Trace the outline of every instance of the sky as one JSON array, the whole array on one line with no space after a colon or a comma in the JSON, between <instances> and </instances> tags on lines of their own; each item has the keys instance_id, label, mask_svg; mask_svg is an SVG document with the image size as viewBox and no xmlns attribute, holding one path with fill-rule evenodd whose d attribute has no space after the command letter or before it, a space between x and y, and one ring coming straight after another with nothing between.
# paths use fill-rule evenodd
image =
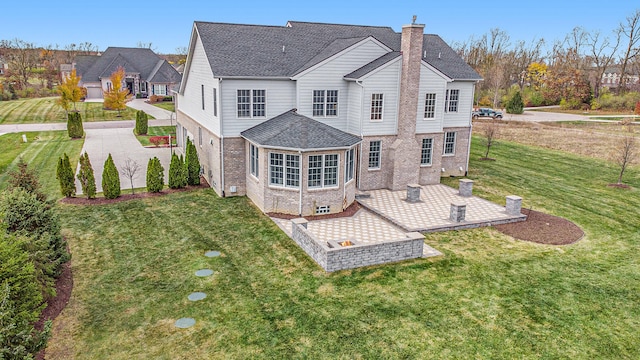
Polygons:
<instances>
[{"instance_id":1,"label":"sky","mask_svg":"<svg viewBox=\"0 0 640 360\"><path fill-rule=\"evenodd\" d=\"M150 43L153 50L161 54L175 53L177 48L188 47L193 21L201 21L284 26L288 20L363 25L389 26L400 32L402 25L411 23L412 16L417 14L417 23L425 24L425 33L439 34L449 45L480 37L494 27L503 30L510 36L511 44L520 41L531 42L543 38L548 45L562 39L576 26L608 35L628 16L640 8L638 0L581 0L539 0L535 1L499 0L470 1L396 0L381 1L341 0L303 1L280 0L262 1L176 0L130 1L125 2L73 0L57 1L23 1L7 1L3 4L0 22L0 40L20 39L38 46L56 45L61 48L68 44L90 42L102 51L110 46L135 47L140 43Z\"/></svg>"}]
</instances>

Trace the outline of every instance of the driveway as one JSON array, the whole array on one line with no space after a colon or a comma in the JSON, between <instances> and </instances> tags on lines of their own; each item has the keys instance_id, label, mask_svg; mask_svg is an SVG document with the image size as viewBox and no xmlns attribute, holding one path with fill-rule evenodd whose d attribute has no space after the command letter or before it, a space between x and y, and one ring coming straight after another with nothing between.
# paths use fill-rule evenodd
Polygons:
<instances>
[{"instance_id":1,"label":"driveway","mask_svg":"<svg viewBox=\"0 0 640 360\"><path fill-rule=\"evenodd\" d=\"M85 140L82 153L87 152L93 168L96 181L97 192L102 192L102 176L104 164L110 152L120 175L121 189L127 189L131 187L130 180L123 168L128 158L139 164L139 168L133 180L134 188L142 188L146 187L146 171L149 158L158 157L165 171L165 184L168 184L168 173L171 155L171 150L168 148L143 148L133 134L133 126L125 128L113 128L85 129ZM81 193L81 186L76 179L76 185L78 193ZM181 153L179 148L172 148L179 154Z\"/></svg>"},{"instance_id":2,"label":"driveway","mask_svg":"<svg viewBox=\"0 0 640 360\"><path fill-rule=\"evenodd\" d=\"M168 120L175 119L175 114L172 112L155 106L148 103L147 104L145 99L133 99L127 103L127 106L137 110L141 110L148 114L152 116L157 120Z\"/></svg>"}]
</instances>

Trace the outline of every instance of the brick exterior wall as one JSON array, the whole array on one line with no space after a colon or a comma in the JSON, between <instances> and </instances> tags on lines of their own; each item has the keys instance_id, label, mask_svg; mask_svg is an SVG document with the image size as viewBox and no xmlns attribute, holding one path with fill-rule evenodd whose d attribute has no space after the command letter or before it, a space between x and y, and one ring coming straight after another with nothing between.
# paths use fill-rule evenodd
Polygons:
<instances>
[{"instance_id":1,"label":"brick exterior wall","mask_svg":"<svg viewBox=\"0 0 640 360\"><path fill-rule=\"evenodd\" d=\"M445 169L444 172L441 172L441 176L464 176L466 171L469 147L471 128L469 127L455 127L450 128L443 128L444 132L456 131L456 136L455 151L453 155L444 156L442 142L439 148L434 147L434 154L437 150L442 158L441 167ZM440 141L444 142L444 134Z\"/></svg>"},{"instance_id":2,"label":"brick exterior wall","mask_svg":"<svg viewBox=\"0 0 640 360\"><path fill-rule=\"evenodd\" d=\"M402 67L400 83L400 90L397 137L393 144L389 148L389 154L392 164L392 170L388 187L392 190L406 189L407 184L418 182L420 173L420 147L415 138L420 79L424 25L419 24L403 25L401 42L402 58Z\"/></svg>"},{"instance_id":3,"label":"brick exterior wall","mask_svg":"<svg viewBox=\"0 0 640 360\"><path fill-rule=\"evenodd\" d=\"M323 242L318 241L306 228L306 219L292 219L292 237L294 241L326 271L330 272L404 260L423 257L424 236L419 233L407 233L405 239L390 239L386 242L373 244L357 244L347 247L343 247L333 241Z\"/></svg>"},{"instance_id":4,"label":"brick exterior wall","mask_svg":"<svg viewBox=\"0 0 640 360\"><path fill-rule=\"evenodd\" d=\"M345 167L345 150L300 153L294 151L274 150L266 148L259 148L259 179L247 174L247 196L264 212L274 212L306 216L314 215L317 206L330 206L330 213L337 213L342 212L344 207L351 205L355 200L356 184L353 180L344 185ZM301 168L300 173L300 185L302 189L302 201L301 203L300 188L289 188L269 185L269 152L300 155ZM308 189L308 157L312 155L331 154L339 154L338 175L338 187L312 189ZM249 154L249 145L246 145L246 154ZM302 202L302 212L300 215L300 206Z\"/></svg>"},{"instance_id":5,"label":"brick exterior wall","mask_svg":"<svg viewBox=\"0 0 640 360\"><path fill-rule=\"evenodd\" d=\"M437 132L439 133L421 134L416 135L416 139L420 147L420 156L422 149L422 140L426 138L432 138L432 158L431 165L420 165L419 176L419 185L431 185L440 183L442 163L442 153L444 137L443 133Z\"/></svg>"},{"instance_id":6,"label":"brick exterior wall","mask_svg":"<svg viewBox=\"0 0 640 360\"><path fill-rule=\"evenodd\" d=\"M224 138L224 145L223 149L224 155L224 176L225 196L241 196L246 195L246 177L247 172L246 168L247 162L247 158L245 150L246 142L242 137L235 137L233 138ZM232 186L236 186L236 192L231 191Z\"/></svg>"}]
</instances>

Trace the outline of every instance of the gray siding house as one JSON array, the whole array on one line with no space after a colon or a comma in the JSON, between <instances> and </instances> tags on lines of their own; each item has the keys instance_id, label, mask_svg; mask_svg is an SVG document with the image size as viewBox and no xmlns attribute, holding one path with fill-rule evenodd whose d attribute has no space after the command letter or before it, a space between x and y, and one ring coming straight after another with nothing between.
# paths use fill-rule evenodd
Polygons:
<instances>
[{"instance_id":1,"label":"gray siding house","mask_svg":"<svg viewBox=\"0 0 640 360\"><path fill-rule=\"evenodd\" d=\"M181 81L181 76L166 60L162 59L150 49L140 48L109 47L106 51L98 55L78 55L71 67L76 69L76 73L82 77L79 85L87 88L87 99L103 99L103 92L110 88L110 77L121 65L125 70L125 80L123 86L127 87L131 94L147 97L151 95L171 95L172 91L176 91Z\"/></svg>"},{"instance_id":2,"label":"gray siding house","mask_svg":"<svg viewBox=\"0 0 640 360\"><path fill-rule=\"evenodd\" d=\"M400 34L388 27L329 24L290 21L284 26L268 26L199 22L194 23L185 70L177 98L178 135L179 145L184 146L187 136L195 142L206 179L220 196L247 195L262 211L306 215L341 212L353 202L357 193L375 189L405 190L408 184L437 184L442 176L463 175L467 172L471 127L471 114L475 85L481 78L437 35L424 34L424 24L405 25Z\"/></svg>"}]
</instances>

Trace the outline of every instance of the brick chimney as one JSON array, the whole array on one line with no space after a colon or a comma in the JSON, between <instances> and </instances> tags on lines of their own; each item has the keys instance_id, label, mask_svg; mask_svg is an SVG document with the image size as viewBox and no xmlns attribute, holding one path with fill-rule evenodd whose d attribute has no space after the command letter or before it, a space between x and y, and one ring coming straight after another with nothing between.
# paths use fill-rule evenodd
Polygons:
<instances>
[{"instance_id":1,"label":"brick chimney","mask_svg":"<svg viewBox=\"0 0 640 360\"><path fill-rule=\"evenodd\" d=\"M404 190L408 184L419 184L420 156L420 147L415 138L418 113L420 75L423 45L423 36L424 24L412 24L403 26L401 43L402 61L399 101L397 137L391 148L390 157L393 162L393 170L390 180L390 190Z\"/></svg>"}]
</instances>

